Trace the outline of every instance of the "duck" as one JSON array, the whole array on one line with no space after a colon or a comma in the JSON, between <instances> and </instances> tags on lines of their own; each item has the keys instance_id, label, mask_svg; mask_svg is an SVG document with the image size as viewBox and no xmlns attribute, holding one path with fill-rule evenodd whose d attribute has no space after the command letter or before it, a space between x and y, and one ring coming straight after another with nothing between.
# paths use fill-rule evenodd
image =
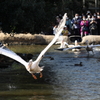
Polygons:
<instances>
[{"instance_id":1,"label":"duck","mask_svg":"<svg viewBox=\"0 0 100 100\"><path fill-rule=\"evenodd\" d=\"M74 66L83 66L82 62L78 63L80 64L74 64Z\"/></svg>"}]
</instances>

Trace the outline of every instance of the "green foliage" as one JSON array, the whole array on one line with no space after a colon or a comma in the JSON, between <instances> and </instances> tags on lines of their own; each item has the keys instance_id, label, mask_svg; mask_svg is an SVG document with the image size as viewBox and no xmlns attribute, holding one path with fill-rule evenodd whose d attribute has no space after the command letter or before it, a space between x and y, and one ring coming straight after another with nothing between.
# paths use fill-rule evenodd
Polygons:
<instances>
[{"instance_id":1,"label":"green foliage","mask_svg":"<svg viewBox=\"0 0 100 100\"><path fill-rule=\"evenodd\" d=\"M0 13L1 13L2 17L1 16L1 20L3 24L2 26L4 31L6 31L11 32L12 30L16 32L33 32L38 29L38 31L40 26L40 29L42 25L40 24L43 23L44 25L45 20L44 22L45 18L45 12L44 10L45 4L46 3L41 0L41 2L39 2L35 0L10 0L10 2L7 0L3 1L0 4L1 7L0 8L2 9Z\"/></svg>"},{"instance_id":2,"label":"green foliage","mask_svg":"<svg viewBox=\"0 0 100 100\"><path fill-rule=\"evenodd\" d=\"M38 32L44 31L49 32L50 29L52 29L52 25L54 24L56 15L58 14L62 14L62 16L65 12L69 13L70 17L72 15L72 11L75 12L82 12L82 0L0 0L0 22L2 22L2 30L5 32L14 32L18 33L23 32L29 32L33 34L36 33L40 33Z\"/></svg>"}]
</instances>

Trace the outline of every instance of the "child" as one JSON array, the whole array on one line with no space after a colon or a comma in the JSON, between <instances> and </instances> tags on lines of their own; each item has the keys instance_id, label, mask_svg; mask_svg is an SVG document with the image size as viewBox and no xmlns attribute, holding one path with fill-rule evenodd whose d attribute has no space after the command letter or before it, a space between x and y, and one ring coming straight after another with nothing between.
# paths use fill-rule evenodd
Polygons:
<instances>
[{"instance_id":1,"label":"child","mask_svg":"<svg viewBox=\"0 0 100 100\"><path fill-rule=\"evenodd\" d=\"M69 36L71 34L68 30L67 26L65 26L62 32L62 35L65 36Z\"/></svg>"}]
</instances>

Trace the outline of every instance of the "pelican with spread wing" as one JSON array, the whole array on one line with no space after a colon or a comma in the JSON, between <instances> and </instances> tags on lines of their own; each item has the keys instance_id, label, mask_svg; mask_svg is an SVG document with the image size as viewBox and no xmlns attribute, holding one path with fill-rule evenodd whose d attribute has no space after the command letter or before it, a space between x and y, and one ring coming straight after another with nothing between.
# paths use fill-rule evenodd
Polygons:
<instances>
[{"instance_id":1,"label":"pelican with spread wing","mask_svg":"<svg viewBox=\"0 0 100 100\"><path fill-rule=\"evenodd\" d=\"M40 73L40 79L42 77L42 73L41 72L43 69L43 67L40 67L39 64L44 55L51 46L55 43L62 31L65 25L66 19L67 14L65 13L57 28L56 30L56 34L53 39L46 47L40 54L35 61L32 61L32 59L28 62L27 62L24 60L22 58L12 51L8 49L3 46L0 47L0 54L4 55L13 59L24 65L27 71L32 74L33 78L36 79L38 78L33 74L36 73Z\"/></svg>"},{"instance_id":2,"label":"pelican with spread wing","mask_svg":"<svg viewBox=\"0 0 100 100\"><path fill-rule=\"evenodd\" d=\"M86 40L86 44L88 45L84 46L80 46L80 45L69 48L65 48L61 50L64 51L71 49L78 49L85 48L88 53L88 56L90 51L94 54L93 49L95 47L100 47L100 44L96 45L91 44L93 45L89 45L88 40Z\"/></svg>"}]
</instances>

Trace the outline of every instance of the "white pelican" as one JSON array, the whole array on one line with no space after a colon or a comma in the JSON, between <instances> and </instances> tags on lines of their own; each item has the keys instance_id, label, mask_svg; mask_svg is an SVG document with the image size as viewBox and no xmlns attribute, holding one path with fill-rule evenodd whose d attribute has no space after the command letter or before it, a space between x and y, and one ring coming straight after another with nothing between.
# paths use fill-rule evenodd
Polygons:
<instances>
[{"instance_id":1,"label":"white pelican","mask_svg":"<svg viewBox=\"0 0 100 100\"><path fill-rule=\"evenodd\" d=\"M75 45L72 47L79 46L80 46L77 41L76 39L75 41ZM81 49L74 48L76 49L72 49L72 51L79 51Z\"/></svg>"},{"instance_id":2,"label":"white pelican","mask_svg":"<svg viewBox=\"0 0 100 100\"><path fill-rule=\"evenodd\" d=\"M32 61L32 59L28 62L27 62L24 60L22 58L12 51L2 46L0 49L0 54L4 55L13 59L24 65L27 71L31 74L32 74L33 78L36 79L38 78L33 74L36 73L40 73L40 79L42 77L42 73L41 72L43 69L43 67L40 67L39 64L44 55L49 48L55 43L63 29L65 25L66 19L66 13L65 13L57 28L56 33L56 34L53 39L46 47L40 54L35 61Z\"/></svg>"},{"instance_id":3,"label":"white pelican","mask_svg":"<svg viewBox=\"0 0 100 100\"><path fill-rule=\"evenodd\" d=\"M70 45L66 42L63 40L59 42L54 43L56 44L60 44L60 47L58 48L66 48L69 47L67 48L74 47L74 45Z\"/></svg>"},{"instance_id":4,"label":"white pelican","mask_svg":"<svg viewBox=\"0 0 100 100\"><path fill-rule=\"evenodd\" d=\"M59 42L54 43L56 44L60 44L60 47L58 47L59 49L64 48L66 48L66 45L68 45L67 42L66 42L63 40Z\"/></svg>"},{"instance_id":5,"label":"white pelican","mask_svg":"<svg viewBox=\"0 0 100 100\"><path fill-rule=\"evenodd\" d=\"M61 42L57 42L54 44L60 44L60 47L56 50L62 50L66 48L72 48L70 47L80 46L77 41L78 40L75 40L75 44L71 45L70 45L66 42L63 40ZM75 48L73 49L71 50L73 51L79 51L79 49Z\"/></svg>"},{"instance_id":6,"label":"white pelican","mask_svg":"<svg viewBox=\"0 0 100 100\"><path fill-rule=\"evenodd\" d=\"M95 47L99 47L100 45L99 44L97 45L89 45L88 40L86 42L87 45L85 46L80 46L80 45L69 48L64 48L63 51L71 49L78 49L85 48L88 53L89 56L89 53L91 50L94 55L93 48Z\"/></svg>"}]
</instances>

